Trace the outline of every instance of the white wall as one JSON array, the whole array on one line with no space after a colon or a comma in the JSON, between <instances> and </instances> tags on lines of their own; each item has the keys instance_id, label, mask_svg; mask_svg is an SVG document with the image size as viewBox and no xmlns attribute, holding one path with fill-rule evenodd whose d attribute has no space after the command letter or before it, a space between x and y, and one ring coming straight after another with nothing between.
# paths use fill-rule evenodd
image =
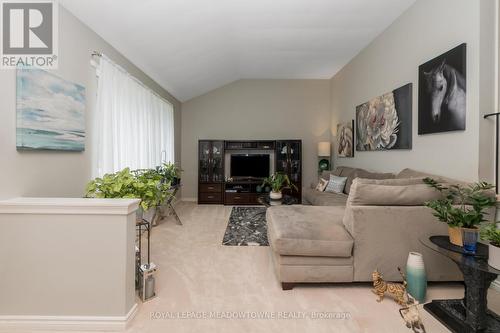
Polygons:
<instances>
[{"instance_id":1,"label":"white wall","mask_svg":"<svg viewBox=\"0 0 500 333\"><path fill-rule=\"evenodd\" d=\"M86 87L86 128L87 134L85 151L80 153L64 152L28 151L22 152L16 150L16 75L14 70L0 70L0 86L2 90L2 97L0 103L0 199L18 196L58 196L81 197L84 192L84 188L90 177L91 156L90 145L90 135L91 114L95 102L96 86L95 70L90 64L91 54L93 50L101 51L151 88L174 104L175 112L175 119L176 161L180 161L180 103L119 53L114 48L62 7L60 5L59 16L59 69L54 71L55 74L67 80L78 83Z\"/></svg>"},{"instance_id":2,"label":"white wall","mask_svg":"<svg viewBox=\"0 0 500 333\"><path fill-rule=\"evenodd\" d=\"M188 101L182 104L182 165L184 170L183 179L183 199L194 199L197 195L197 152L199 139L223 139L227 140L246 139L303 139L303 184L306 186L317 178L317 142L330 140L330 80L240 80Z\"/></svg>"},{"instance_id":3,"label":"white wall","mask_svg":"<svg viewBox=\"0 0 500 333\"><path fill-rule=\"evenodd\" d=\"M355 119L355 107L377 96L399 87L409 82L413 82L413 149L378 152L356 152L353 159L336 159L337 164L360 167L376 171L387 171L396 172L406 167L466 180L477 180L481 169L481 178L492 181L493 167L491 156L493 152L493 128L482 119L482 113L493 112L494 86L490 85L495 71L492 67L494 52L492 31L495 11L490 9L494 0L471 1L467 0L419 0L368 46L363 50L332 78L331 90L332 96L332 133L336 135L336 124L341 121ZM418 136L417 132L418 120L418 66L423 63L464 42L467 43L467 108L466 131ZM480 157L480 126L481 128L481 153Z\"/></svg>"}]
</instances>

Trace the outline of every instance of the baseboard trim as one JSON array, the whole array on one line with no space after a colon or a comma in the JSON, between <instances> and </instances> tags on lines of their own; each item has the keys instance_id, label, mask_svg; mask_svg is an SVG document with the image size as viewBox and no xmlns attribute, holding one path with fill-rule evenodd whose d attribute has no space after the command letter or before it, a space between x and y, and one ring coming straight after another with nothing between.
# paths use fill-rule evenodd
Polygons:
<instances>
[{"instance_id":1,"label":"baseboard trim","mask_svg":"<svg viewBox=\"0 0 500 333\"><path fill-rule=\"evenodd\" d=\"M137 302L125 316L47 316L25 315L0 315L0 332L16 329L30 330L37 330L58 331L62 330L81 331L122 331L126 329L128 325L135 316L138 310Z\"/></svg>"}]
</instances>

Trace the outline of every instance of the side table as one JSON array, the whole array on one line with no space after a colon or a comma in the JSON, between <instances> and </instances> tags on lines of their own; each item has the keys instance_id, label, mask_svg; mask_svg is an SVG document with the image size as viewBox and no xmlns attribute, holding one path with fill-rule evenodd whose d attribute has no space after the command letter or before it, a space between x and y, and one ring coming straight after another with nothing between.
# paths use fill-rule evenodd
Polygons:
<instances>
[{"instance_id":1,"label":"side table","mask_svg":"<svg viewBox=\"0 0 500 333\"><path fill-rule=\"evenodd\" d=\"M495 269L488 265L487 261L488 255L488 248L485 244L478 243L477 251L475 255L465 254L462 248L454 245L449 242L448 236L431 236L420 239L421 243L429 248L446 256L455 262L463 274L465 287L465 295L464 299L435 300L424 305L424 309L430 313L444 325L453 332L459 333L480 332L500 332L500 317L487 309L487 295L488 289L491 283L500 273L500 271Z\"/></svg>"}]
</instances>

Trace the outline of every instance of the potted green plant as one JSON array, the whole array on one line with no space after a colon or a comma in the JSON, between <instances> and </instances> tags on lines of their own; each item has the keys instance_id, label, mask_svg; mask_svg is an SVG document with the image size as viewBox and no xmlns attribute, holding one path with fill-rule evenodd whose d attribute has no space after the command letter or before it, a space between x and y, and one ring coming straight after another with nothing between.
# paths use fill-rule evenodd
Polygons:
<instances>
[{"instance_id":1,"label":"potted green plant","mask_svg":"<svg viewBox=\"0 0 500 333\"><path fill-rule=\"evenodd\" d=\"M495 223L490 223L484 227L481 231L481 238L489 242L489 251L488 264L495 269L500 270L500 230Z\"/></svg>"},{"instance_id":2,"label":"potted green plant","mask_svg":"<svg viewBox=\"0 0 500 333\"><path fill-rule=\"evenodd\" d=\"M137 198L141 200L140 205L140 209L138 212L138 217L142 217L142 212L145 212L160 205L170 194L169 190L170 186L170 182L162 182L162 175L157 172L153 169L137 170L131 171L128 167L115 173L106 174L102 177L95 178L87 184L85 197L92 198Z\"/></svg>"},{"instance_id":3,"label":"potted green plant","mask_svg":"<svg viewBox=\"0 0 500 333\"><path fill-rule=\"evenodd\" d=\"M181 175L183 170L181 169L173 163L163 163L162 165L156 168L156 171L163 177L164 181L166 181L170 182L172 186L178 185L180 183Z\"/></svg>"},{"instance_id":4,"label":"potted green plant","mask_svg":"<svg viewBox=\"0 0 500 333\"><path fill-rule=\"evenodd\" d=\"M271 187L270 198L273 200L278 200L282 198L282 191L284 188L288 188L297 190L297 187L292 183L287 175L281 172L275 172L274 174L267 178L263 180L262 186L268 185Z\"/></svg>"},{"instance_id":5,"label":"potted green plant","mask_svg":"<svg viewBox=\"0 0 500 333\"><path fill-rule=\"evenodd\" d=\"M433 214L438 220L448 224L448 230L451 243L459 246L463 246L463 235L471 236L471 246L475 246L479 229L476 227L481 223L486 221L484 217L487 213L487 209L496 205L496 198L486 192L494 186L484 182L479 182L466 186L456 184L447 186L431 178L425 178L423 182L442 193L442 198L426 202L425 205L433 210Z\"/></svg>"}]
</instances>

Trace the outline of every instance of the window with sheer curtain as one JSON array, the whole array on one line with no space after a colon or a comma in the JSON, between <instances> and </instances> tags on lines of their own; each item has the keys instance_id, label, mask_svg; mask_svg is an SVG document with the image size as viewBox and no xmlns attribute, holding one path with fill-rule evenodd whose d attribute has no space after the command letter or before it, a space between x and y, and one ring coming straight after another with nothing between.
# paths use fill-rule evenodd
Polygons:
<instances>
[{"instance_id":1,"label":"window with sheer curtain","mask_svg":"<svg viewBox=\"0 0 500 333\"><path fill-rule=\"evenodd\" d=\"M164 162L174 162L174 114L173 105L162 98L105 56L102 55L97 70L98 79L97 100L93 121L92 141L93 161L93 176L96 177L128 167L132 169L153 168Z\"/></svg>"}]
</instances>

